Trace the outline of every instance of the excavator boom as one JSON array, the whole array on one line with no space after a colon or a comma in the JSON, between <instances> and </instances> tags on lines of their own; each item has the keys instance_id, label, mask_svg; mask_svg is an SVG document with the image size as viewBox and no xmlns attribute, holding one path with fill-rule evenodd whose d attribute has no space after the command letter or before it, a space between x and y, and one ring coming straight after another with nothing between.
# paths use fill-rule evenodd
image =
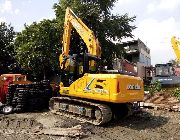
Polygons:
<instances>
[{"instance_id":1,"label":"excavator boom","mask_svg":"<svg viewBox=\"0 0 180 140\"><path fill-rule=\"evenodd\" d=\"M179 64L180 62L180 47L179 49L180 45L180 41L176 40L176 38L174 35L171 39L171 43L174 51L178 60Z\"/></svg>"},{"instance_id":2,"label":"excavator boom","mask_svg":"<svg viewBox=\"0 0 180 140\"><path fill-rule=\"evenodd\" d=\"M66 10L64 26L63 43L62 55L60 57L60 65L61 67L63 62L65 57L68 57L69 53L70 43L71 32L72 28L75 28L78 33L81 37L85 43L87 47L89 55L99 58L101 55L101 47L100 47L98 39L95 36L92 30L91 30L83 23L81 19L77 17L73 11L69 8L66 9Z\"/></svg>"},{"instance_id":3,"label":"excavator boom","mask_svg":"<svg viewBox=\"0 0 180 140\"><path fill-rule=\"evenodd\" d=\"M66 57L69 53L70 40L72 27L74 27L85 43L88 49L88 53L90 53L92 55L99 57L101 56L101 53L99 43L94 34L92 30L91 30L83 23L81 19L77 17L73 11L69 8L67 8L66 11L65 19L64 28L63 43L63 52Z\"/></svg>"}]
</instances>

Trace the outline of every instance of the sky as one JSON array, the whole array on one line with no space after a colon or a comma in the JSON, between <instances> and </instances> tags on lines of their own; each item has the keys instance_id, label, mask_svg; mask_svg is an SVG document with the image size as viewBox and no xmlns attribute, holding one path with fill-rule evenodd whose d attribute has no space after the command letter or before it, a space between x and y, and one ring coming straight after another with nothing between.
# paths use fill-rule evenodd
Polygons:
<instances>
[{"instance_id":1,"label":"sky","mask_svg":"<svg viewBox=\"0 0 180 140\"><path fill-rule=\"evenodd\" d=\"M121 15L126 13L130 16L136 16L136 21L131 25L135 25L137 28L133 31L134 39L138 38L144 42L151 51L151 61L153 65L159 63L167 63L169 60L177 58L176 57L171 46L171 37L174 36L180 37L180 0L118 0L115 4L114 8L112 9L112 13ZM4 21L9 24L10 23L15 29L15 31L21 31L24 27L25 23L29 25L34 21L38 22L44 19L53 19L55 16L54 11L52 8L54 3L58 2L58 0L0 0L0 22Z\"/></svg>"}]
</instances>

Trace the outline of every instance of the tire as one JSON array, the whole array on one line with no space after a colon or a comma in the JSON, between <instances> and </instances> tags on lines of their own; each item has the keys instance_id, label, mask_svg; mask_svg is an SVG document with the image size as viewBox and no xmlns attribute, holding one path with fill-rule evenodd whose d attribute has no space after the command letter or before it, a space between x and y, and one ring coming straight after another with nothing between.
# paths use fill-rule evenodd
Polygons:
<instances>
[{"instance_id":1,"label":"tire","mask_svg":"<svg viewBox=\"0 0 180 140\"><path fill-rule=\"evenodd\" d=\"M21 109L25 108L25 106L21 104L17 104L16 108L21 108Z\"/></svg>"},{"instance_id":2,"label":"tire","mask_svg":"<svg viewBox=\"0 0 180 140\"><path fill-rule=\"evenodd\" d=\"M17 107L13 110L18 113L23 112L22 109L23 108L19 108Z\"/></svg>"},{"instance_id":3,"label":"tire","mask_svg":"<svg viewBox=\"0 0 180 140\"><path fill-rule=\"evenodd\" d=\"M23 98L23 99L27 97L27 95L25 94L20 94L19 93L18 98Z\"/></svg>"},{"instance_id":4,"label":"tire","mask_svg":"<svg viewBox=\"0 0 180 140\"><path fill-rule=\"evenodd\" d=\"M13 111L13 107L11 106L6 105L2 107L2 113L7 115L8 114L12 113Z\"/></svg>"},{"instance_id":5,"label":"tire","mask_svg":"<svg viewBox=\"0 0 180 140\"><path fill-rule=\"evenodd\" d=\"M22 101L18 101L17 104L26 105L26 102Z\"/></svg>"},{"instance_id":6,"label":"tire","mask_svg":"<svg viewBox=\"0 0 180 140\"><path fill-rule=\"evenodd\" d=\"M27 98L21 98L23 97L19 98L15 101L19 102L23 101L21 102L26 102L27 100Z\"/></svg>"},{"instance_id":7,"label":"tire","mask_svg":"<svg viewBox=\"0 0 180 140\"><path fill-rule=\"evenodd\" d=\"M12 105L14 108L17 104L17 101L12 101Z\"/></svg>"}]
</instances>

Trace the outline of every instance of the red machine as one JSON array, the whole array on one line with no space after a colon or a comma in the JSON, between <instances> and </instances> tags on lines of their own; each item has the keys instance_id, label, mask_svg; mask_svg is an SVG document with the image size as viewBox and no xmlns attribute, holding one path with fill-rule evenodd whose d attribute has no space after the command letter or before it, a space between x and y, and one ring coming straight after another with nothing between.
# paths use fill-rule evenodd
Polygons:
<instances>
[{"instance_id":1,"label":"red machine","mask_svg":"<svg viewBox=\"0 0 180 140\"><path fill-rule=\"evenodd\" d=\"M6 95L8 91L8 85L9 85L13 83L13 78L11 77L0 77L4 79L1 79L0 86L0 102L4 104L6 103Z\"/></svg>"},{"instance_id":2,"label":"red machine","mask_svg":"<svg viewBox=\"0 0 180 140\"><path fill-rule=\"evenodd\" d=\"M6 96L8 92L8 86L11 84L27 84L32 82L26 80L26 75L16 74L4 74L0 76L0 112L4 112L2 113L7 114L11 112L12 112L13 108L11 106L7 106L6 103Z\"/></svg>"}]
</instances>

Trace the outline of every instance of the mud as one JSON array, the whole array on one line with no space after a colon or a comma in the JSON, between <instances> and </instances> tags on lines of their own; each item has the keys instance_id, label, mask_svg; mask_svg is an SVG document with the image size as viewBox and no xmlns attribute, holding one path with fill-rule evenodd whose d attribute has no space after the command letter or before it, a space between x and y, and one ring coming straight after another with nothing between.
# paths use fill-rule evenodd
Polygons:
<instances>
[{"instance_id":1,"label":"mud","mask_svg":"<svg viewBox=\"0 0 180 140\"><path fill-rule=\"evenodd\" d=\"M38 139L45 140L76 140L80 139L87 140L119 140L159 140L163 139L172 140L180 140L180 113L176 112L171 112L159 110L146 109L127 118L122 120L116 121L112 121L109 123L102 126L96 126L89 124L80 122L75 120L52 114L48 111L41 112L35 113L11 114L5 116L1 114L0 117L0 140L40 140ZM66 135L66 127L69 132L75 132L78 127L78 132L83 135ZM53 131L54 129L58 130L59 135L52 135L48 129ZM37 133L43 130L47 130L45 134L41 133Z\"/></svg>"}]
</instances>

